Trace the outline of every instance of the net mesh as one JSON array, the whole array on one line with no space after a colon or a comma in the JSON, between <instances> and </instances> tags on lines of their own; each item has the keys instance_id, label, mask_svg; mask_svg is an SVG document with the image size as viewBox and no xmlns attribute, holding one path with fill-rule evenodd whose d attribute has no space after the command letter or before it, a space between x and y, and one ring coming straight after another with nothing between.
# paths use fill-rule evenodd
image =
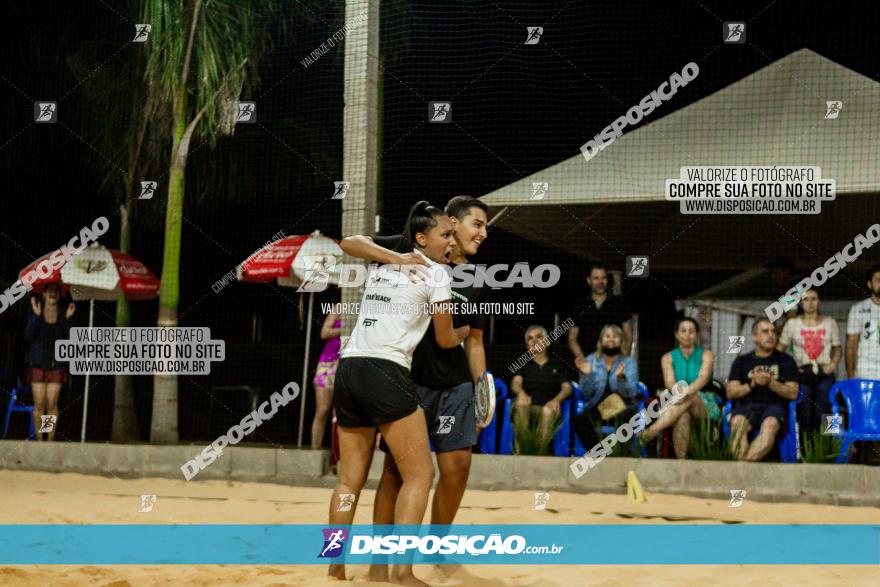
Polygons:
<instances>
[{"instance_id":1,"label":"net mesh","mask_svg":"<svg viewBox=\"0 0 880 587\"><path fill-rule=\"evenodd\" d=\"M808 275L878 218L880 90L874 25L880 13L875 3L822 11L763 1L739 3L734 15L724 3L664 3L634 7L616 3L452 2L383 2L378 13L378 55L371 54L358 27L377 26L352 2L291 2L272 17L252 9L269 42L240 93L240 100L256 102L256 123L236 125L233 135L212 143L196 132L187 163L180 266L179 325L210 326L213 337L226 340L226 359L204 377L178 377L180 440L210 440L244 417L255 395L261 401L290 381L301 383L308 300L293 289L274 284L231 283L216 290L217 282L280 231L289 236L319 230L336 239L342 235L343 200L332 199L336 182L360 180L344 177L344 145L355 155L370 133L345 134L345 67L358 57L376 59L376 158L366 162L366 177L376 177L378 233L398 233L413 202L422 198L438 205L461 193L485 198L493 222L475 263L558 264L562 280L552 288L504 288L492 292L492 302L534 303L534 313L493 315L486 337L489 368L500 378L524 351L523 332L532 323L551 328L581 314L587 294L584 277L592 259L609 264L616 289L637 316L637 353L641 380L652 390L662 385L659 359L671 346L675 317L703 302L715 310L716 329L703 342L719 344L724 304L776 299L786 291L764 272L703 294L716 285L778 257L790 258L797 277ZM6 180L0 265L5 288L25 265L56 247L101 215L111 218L111 230L100 242L118 249L120 181L159 180L155 198L133 202L130 252L161 278L170 134L156 140L157 160L134 176L127 175L125 143L101 135L101 127L123 128L139 109L102 115L94 100L114 84L130 89L145 82L129 65L142 46L131 41L139 16L137 4L113 3L83 12L62 6L40 14L19 6L11 9L17 19L39 18L43 32L11 31L5 40L17 56L1 65L7 101L2 157ZM665 201L665 185L684 166L815 166L837 183L837 200L823 203L820 214L681 214L677 203ZM700 72L588 162L579 149L693 61ZM2 313L6 390L23 380L27 346L21 335L29 304L23 299ZM819 290L837 315L867 295L862 272L879 257L870 249ZM90 384L88 439L110 439L114 412L114 377L93 377ZM83 378L73 377L61 398L59 435L77 439L83 402ZM298 404L260 427L249 442L295 443L299 418ZM312 318L304 443L308 442L315 401L311 380L322 345L320 310ZM153 378L134 377L138 438L149 438ZM131 326L156 325L158 301L131 303ZM33 102L58 101L58 124L32 124ZM93 321L102 327L115 324L115 304L98 301ZM649 277L626 276L627 256L648 257ZM571 354L562 339L549 349L575 377ZM724 43L730 21L745 23L744 43ZM435 121L434 102L449 103L447 122ZM79 302L74 322L86 324L89 305ZM314 306L339 299L336 292L317 294ZM24 436L24 418L14 421L10 435ZM829 116L829 102L841 102L838 116ZM108 183L107 160L120 168Z\"/></svg>"}]
</instances>

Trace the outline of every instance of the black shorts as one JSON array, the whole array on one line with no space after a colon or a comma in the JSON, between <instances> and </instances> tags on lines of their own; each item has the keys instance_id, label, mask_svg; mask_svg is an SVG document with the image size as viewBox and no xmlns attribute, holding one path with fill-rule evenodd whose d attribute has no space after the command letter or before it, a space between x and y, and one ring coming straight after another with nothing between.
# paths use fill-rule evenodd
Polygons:
<instances>
[{"instance_id":1,"label":"black shorts","mask_svg":"<svg viewBox=\"0 0 880 587\"><path fill-rule=\"evenodd\" d=\"M336 374L333 403L338 425L345 428L364 427L377 427L403 418L414 412L419 406L418 398L409 371L400 365L389 360L361 357L340 359Z\"/></svg>"},{"instance_id":2,"label":"black shorts","mask_svg":"<svg viewBox=\"0 0 880 587\"><path fill-rule=\"evenodd\" d=\"M747 403L736 402L732 408L731 413L731 418L738 415L746 417L752 429L760 428L762 422L769 417L774 417L779 421L781 431L786 430L788 404L774 403L751 402Z\"/></svg>"}]
</instances>

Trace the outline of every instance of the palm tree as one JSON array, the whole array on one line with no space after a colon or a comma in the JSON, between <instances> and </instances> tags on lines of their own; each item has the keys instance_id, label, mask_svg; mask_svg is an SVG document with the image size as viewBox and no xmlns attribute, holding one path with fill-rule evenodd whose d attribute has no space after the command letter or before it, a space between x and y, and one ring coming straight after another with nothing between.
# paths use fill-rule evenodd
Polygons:
<instances>
[{"instance_id":1,"label":"palm tree","mask_svg":"<svg viewBox=\"0 0 880 587\"><path fill-rule=\"evenodd\" d=\"M269 48L269 28L280 4L275 0L196 0L190 3L183 0L144 0L139 23L150 23L152 28L145 46L147 54L144 80L152 97L145 102L156 108L164 104L170 107L171 150L170 154L163 262L162 266L158 323L160 327L177 327L182 218L185 190L185 170L192 139L196 136L213 148L219 137L233 133L238 113L238 101L246 82L256 83L256 62ZM178 439L178 389L176 376L155 376L150 442L175 443Z\"/></svg>"}]
</instances>

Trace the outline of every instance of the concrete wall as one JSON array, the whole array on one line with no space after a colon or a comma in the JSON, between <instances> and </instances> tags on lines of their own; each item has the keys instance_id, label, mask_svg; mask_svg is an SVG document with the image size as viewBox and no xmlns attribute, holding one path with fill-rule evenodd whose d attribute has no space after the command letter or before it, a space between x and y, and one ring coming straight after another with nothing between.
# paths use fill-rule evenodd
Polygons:
<instances>
[{"instance_id":1,"label":"concrete wall","mask_svg":"<svg viewBox=\"0 0 880 587\"><path fill-rule=\"evenodd\" d=\"M880 507L880 468L855 465L782 464L618 458L608 458L577 480L568 467L570 460L552 457L524 457L474 455L469 488L507 490L551 490L584 493L593 492L624 493L627 471L634 471L647 492L679 494L729 500L731 489L745 489L749 500L822 503L840 505L866 505ZM58 472L70 472L126 477L161 477L184 479L179 467L201 450L201 446L165 446L76 443L40 443L24 441L0 441L0 468ZM336 477L329 475L328 452L321 451L244 447L228 447L222 456L200 473L194 480L212 479L268 482L292 485L333 487ZM368 487L375 487L382 470L384 454L376 452L369 475Z\"/></svg>"}]
</instances>

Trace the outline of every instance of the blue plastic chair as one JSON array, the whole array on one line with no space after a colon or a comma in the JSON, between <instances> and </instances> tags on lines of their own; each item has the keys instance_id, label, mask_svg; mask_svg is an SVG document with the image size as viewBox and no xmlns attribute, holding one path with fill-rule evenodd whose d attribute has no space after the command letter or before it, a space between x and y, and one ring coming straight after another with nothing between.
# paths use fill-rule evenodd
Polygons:
<instances>
[{"instance_id":1,"label":"blue plastic chair","mask_svg":"<svg viewBox=\"0 0 880 587\"><path fill-rule=\"evenodd\" d=\"M880 441L880 381L864 379L849 379L835 383L828 394L833 416L840 416L840 407L837 401L837 393L841 394L847 408L847 425L846 430L841 430L839 437L842 442L841 451L836 460L837 463L848 463L850 448L854 441Z\"/></svg>"},{"instance_id":2,"label":"blue plastic chair","mask_svg":"<svg viewBox=\"0 0 880 587\"><path fill-rule=\"evenodd\" d=\"M573 390L573 398L566 399L560 406L561 418L560 428L551 440L555 456L570 456L571 438L571 420L574 414L575 401L579 392L576 383L571 382ZM504 403L504 408L499 450L499 454L509 455L513 454L515 433L511 416L515 399L514 397L508 397Z\"/></svg>"},{"instance_id":3,"label":"blue plastic chair","mask_svg":"<svg viewBox=\"0 0 880 587\"><path fill-rule=\"evenodd\" d=\"M4 440L7 436L9 426L12 414L18 412L27 413L28 417L29 431L29 440L35 440L35 428L34 428L32 415L33 411L33 406L27 406L18 404L17 399L19 391L18 387L11 389L7 410L3 435Z\"/></svg>"},{"instance_id":4,"label":"blue plastic chair","mask_svg":"<svg viewBox=\"0 0 880 587\"><path fill-rule=\"evenodd\" d=\"M564 401L560 407L561 415L560 427L553 439L554 454L557 456L568 457L572 455L573 441L573 430L571 424L574 416L577 412L578 406L583 406L583 399L581 395L580 389L576 382L570 381L573 390L572 397Z\"/></svg>"},{"instance_id":5,"label":"blue plastic chair","mask_svg":"<svg viewBox=\"0 0 880 587\"><path fill-rule=\"evenodd\" d=\"M505 400L508 395L508 388L505 382L500 379L495 379L496 393L496 408L491 423L481 431L478 440L478 444L482 453L487 454L497 454L497 422L502 419L505 412Z\"/></svg>"},{"instance_id":6,"label":"blue plastic chair","mask_svg":"<svg viewBox=\"0 0 880 587\"><path fill-rule=\"evenodd\" d=\"M789 402L788 424L787 429L777 441L779 448L781 461L784 463L796 463L798 459L797 414L796 406L802 395L799 391L799 395L797 400ZM732 400L727 400L724 405L722 416L722 430L727 440L730 439L731 431L729 419L732 409ZM749 432L749 441L753 440L757 435L760 429L756 428Z\"/></svg>"}]
</instances>

